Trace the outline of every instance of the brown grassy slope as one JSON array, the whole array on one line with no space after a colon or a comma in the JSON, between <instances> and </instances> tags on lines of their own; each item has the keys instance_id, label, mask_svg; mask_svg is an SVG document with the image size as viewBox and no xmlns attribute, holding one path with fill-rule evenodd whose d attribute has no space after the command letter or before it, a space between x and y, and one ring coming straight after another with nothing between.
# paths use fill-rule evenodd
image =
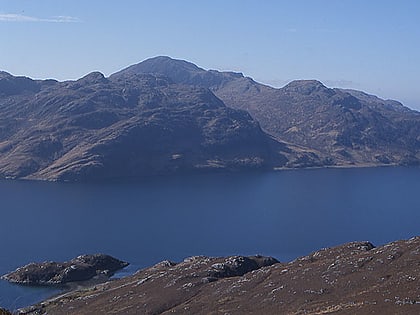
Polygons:
<instances>
[{"instance_id":1,"label":"brown grassy slope","mask_svg":"<svg viewBox=\"0 0 420 315\"><path fill-rule=\"evenodd\" d=\"M217 264L224 263L235 258L219 258L193 257L175 265L168 262L164 262L138 272L132 276L84 290L70 293L33 307L27 314L333 314L420 314L420 236L406 241L398 241L375 249L369 242L356 242L318 251L289 263L278 263L252 271L240 276L217 278L212 277L212 270L224 268Z\"/></svg>"}]
</instances>

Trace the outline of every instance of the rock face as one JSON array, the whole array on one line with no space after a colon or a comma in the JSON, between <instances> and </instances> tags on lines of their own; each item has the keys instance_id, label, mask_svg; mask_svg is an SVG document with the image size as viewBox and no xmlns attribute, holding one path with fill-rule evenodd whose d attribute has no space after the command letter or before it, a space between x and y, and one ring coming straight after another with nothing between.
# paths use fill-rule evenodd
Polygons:
<instances>
[{"instance_id":1,"label":"rock face","mask_svg":"<svg viewBox=\"0 0 420 315\"><path fill-rule=\"evenodd\" d=\"M318 251L289 263L279 263L275 259L260 256L250 257L237 256L225 258L191 257L178 264L166 261L140 271L129 277L98 285L92 288L69 293L23 310L23 314L174 314L327 314L331 313L348 314L420 314L420 293L418 280L420 276L420 236L406 241L399 241L375 248L370 242L355 242Z\"/></svg>"},{"instance_id":2,"label":"rock face","mask_svg":"<svg viewBox=\"0 0 420 315\"><path fill-rule=\"evenodd\" d=\"M127 266L128 263L119 260L110 256L102 254L97 254L93 255L81 255L67 262L60 263L56 262L31 263L1 277L3 279L13 283L29 285L58 285L70 282L83 281L88 280L100 274L111 276L114 272Z\"/></svg>"},{"instance_id":3,"label":"rock face","mask_svg":"<svg viewBox=\"0 0 420 315\"><path fill-rule=\"evenodd\" d=\"M50 80L38 81L4 74L0 79L0 178L18 178L60 180L87 180L118 177L128 177L216 169L231 170L269 168L285 165L294 151L285 144L276 141L262 131L259 125L247 112L229 108L208 89L192 86L179 85L160 75L134 74L130 76L106 78L100 73L92 73L76 81L58 82Z\"/></svg>"},{"instance_id":4,"label":"rock face","mask_svg":"<svg viewBox=\"0 0 420 315\"><path fill-rule=\"evenodd\" d=\"M420 160L420 113L409 109L396 101L382 99L359 91L327 88L320 82L313 80L304 80L294 81L282 88L275 89L256 82L240 73L207 71L187 62L166 57L156 57L127 68L113 75L120 77L134 73L157 73L165 75L175 82L209 88L229 107L246 110L259 122L264 130L278 139L314 150L319 155L324 157L324 164L344 165L419 164Z\"/></svg>"}]
</instances>

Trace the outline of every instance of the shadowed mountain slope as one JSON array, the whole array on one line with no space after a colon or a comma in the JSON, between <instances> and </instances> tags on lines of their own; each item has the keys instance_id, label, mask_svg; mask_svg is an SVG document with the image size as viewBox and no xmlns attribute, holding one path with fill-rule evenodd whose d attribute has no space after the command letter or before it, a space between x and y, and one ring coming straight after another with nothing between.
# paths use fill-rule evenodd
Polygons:
<instances>
[{"instance_id":1,"label":"shadowed mountain slope","mask_svg":"<svg viewBox=\"0 0 420 315\"><path fill-rule=\"evenodd\" d=\"M295 152L285 144L274 140L262 131L258 124L247 112L229 108L209 90L205 88L175 84L169 79L160 75L135 74L121 78L106 79L101 73L94 72L76 81L59 82L51 80L37 81L22 77L14 77L4 72L0 75L0 176L4 178L22 178L56 180L87 180L104 178L129 177L213 169L235 170L279 167L289 163ZM310 158L316 160L316 156L310 153ZM295 158L301 157L300 152Z\"/></svg>"}]
</instances>

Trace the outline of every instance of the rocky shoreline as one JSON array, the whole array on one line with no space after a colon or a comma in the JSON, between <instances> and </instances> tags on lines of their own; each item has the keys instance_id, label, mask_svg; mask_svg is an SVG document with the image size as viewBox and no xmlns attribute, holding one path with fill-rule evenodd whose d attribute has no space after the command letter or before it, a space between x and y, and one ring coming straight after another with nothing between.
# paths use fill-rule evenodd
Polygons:
<instances>
[{"instance_id":1,"label":"rocky shoreline","mask_svg":"<svg viewBox=\"0 0 420 315\"><path fill-rule=\"evenodd\" d=\"M129 265L128 263L117 259L108 255L100 254L93 255L81 255L67 262L54 262L50 261L39 263L31 263L2 276L0 278L16 284L36 286L42 286L61 285L73 282L87 281L95 277L101 276L108 278L117 271Z\"/></svg>"},{"instance_id":2,"label":"rocky shoreline","mask_svg":"<svg viewBox=\"0 0 420 315\"><path fill-rule=\"evenodd\" d=\"M397 241L377 248L369 242L354 242L317 251L288 263L282 263L271 257L255 256L239 256L212 258L202 256L190 257L179 263L164 261L151 267L140 270L131 276L63 294L38 304L18 311L19 314L214 314L372 314L420 314L420 237L415 237L408 240Z\"/></svg>"}]
</instances>

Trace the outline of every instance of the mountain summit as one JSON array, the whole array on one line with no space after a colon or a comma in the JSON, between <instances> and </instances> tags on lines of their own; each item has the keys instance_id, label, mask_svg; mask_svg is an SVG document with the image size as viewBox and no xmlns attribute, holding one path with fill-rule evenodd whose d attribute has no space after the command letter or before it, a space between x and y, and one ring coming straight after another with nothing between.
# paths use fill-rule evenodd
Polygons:
<instances>
[{"instance_id":1,"label":"mountain summit","mask_svg":"<svg viewBox=\"0 0 420 315\"><path fill-rule=\"evenodd\" d=\"M227 72L222 72L215 70L205 70L192 63L182 60L174 59L164 56L153 57L142 62L128 67L112 75L111 78L129 76L136 74L156 74L165 76L175 83L181 84L198 86L212 89L226 84L235 79L244 78L243 73Z\"/></svg>"}]
</instances>

